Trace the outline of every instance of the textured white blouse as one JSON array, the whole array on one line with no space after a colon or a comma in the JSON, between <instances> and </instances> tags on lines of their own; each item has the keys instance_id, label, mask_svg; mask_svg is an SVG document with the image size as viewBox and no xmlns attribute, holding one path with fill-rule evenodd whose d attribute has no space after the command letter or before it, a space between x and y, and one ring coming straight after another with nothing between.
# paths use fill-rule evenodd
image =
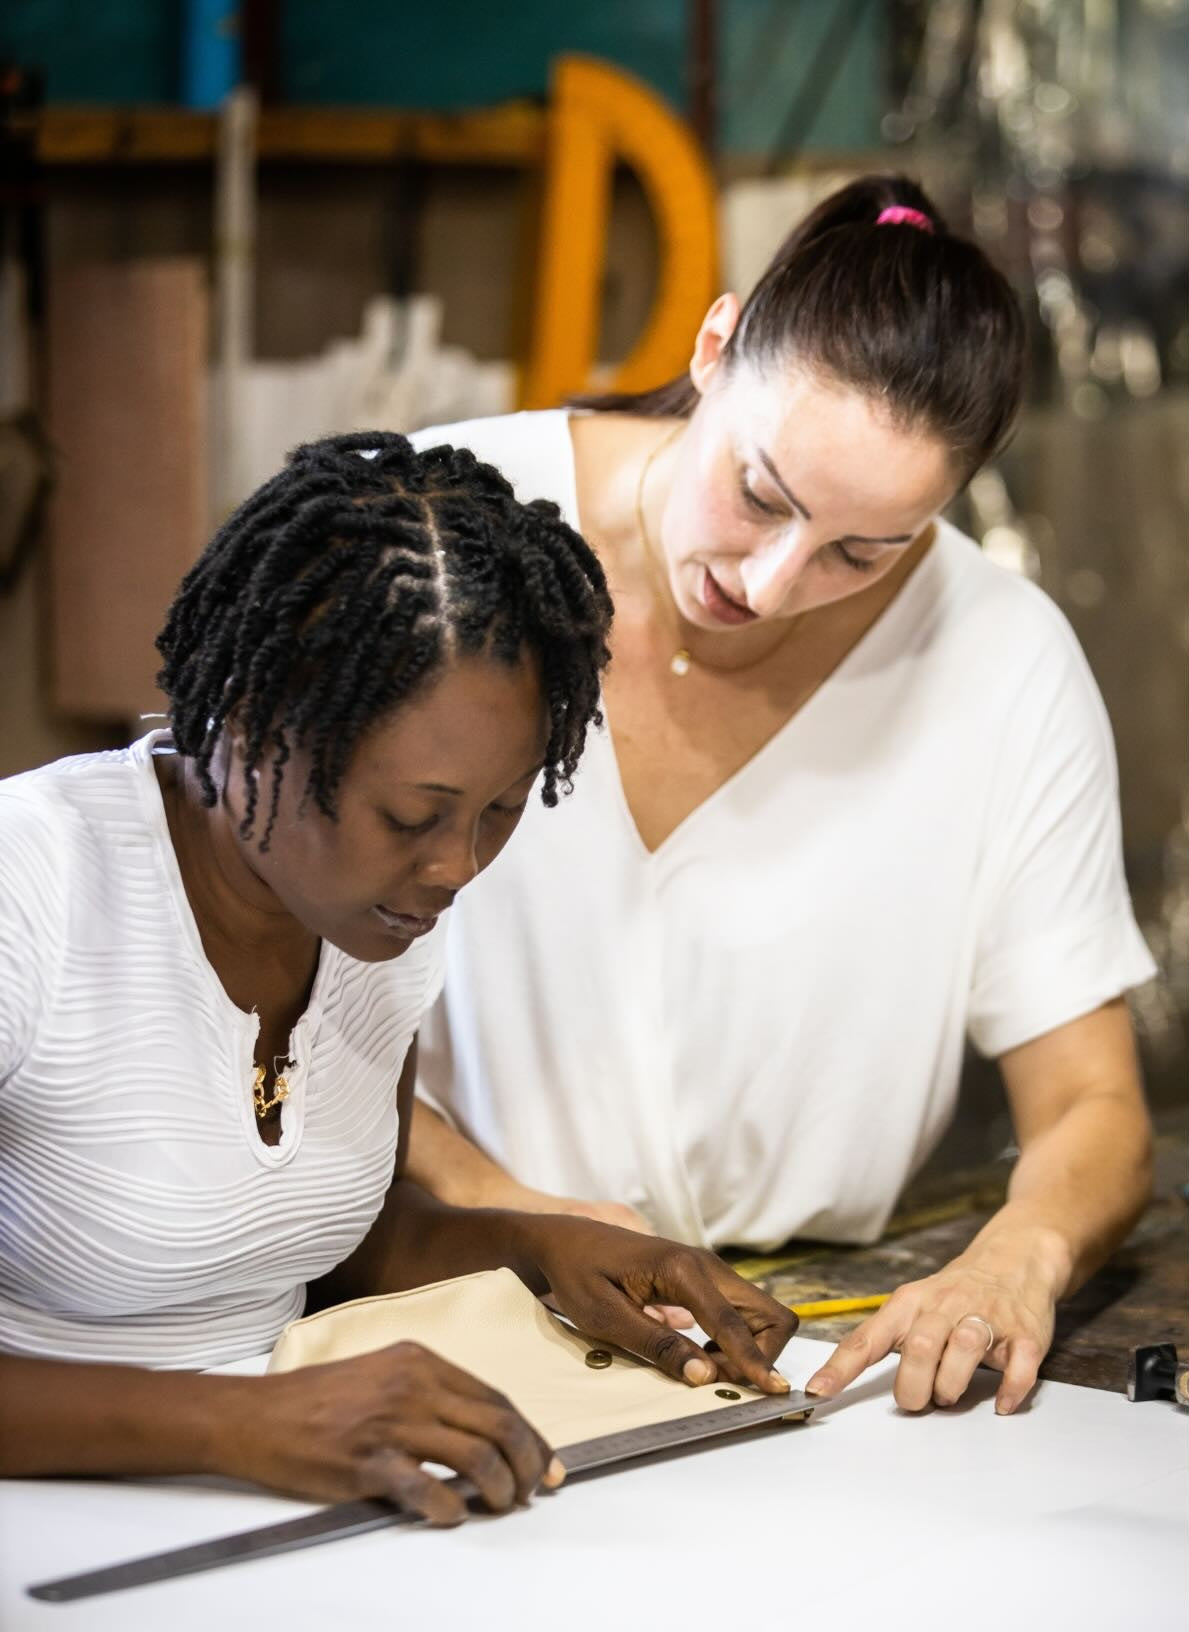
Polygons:
<instances>
[{"instance_id":1,"label":"textured white blouse","mask_svg":"<svg viewBox=\"0 0 1189 1632\"><path fill-rule=\"evenodd\" d=\"M1131 911L1122 866L1115 763L1108 719L1069 624L1040 590L996 567L958 530L941 524L935 543L886 611L803 708L651 854L640 840L623 793L611 731L592 738L569 797L551 812L531 800L514 841L453 909L444 999L421 1030L421 1092L522 1181L557 1193L629 1202L665 1233L697 1243L769 1246L796 1234L851 1242L875 1238L909 1175L933 1147L952 1115L966 1038L994 1056L1086 1013L1155 972ZM506 472L521 499L548 497L580 528L567 414L547 411L418 431L415 442L465 445Z\"/></svg>"},{"instance_id":2,"label":"textured white blouse","mask_svg":"<svg viewBox=\"0 0 1189 1632\"><path fill-rule=\"evenodd\" d=\"M151 754L167 750L167 734L158 730L124 751L76 757L0 782L0 1350L68 1359L201 1367L262 1353L303 1306L305 1283L329 1270L361 1241L382 1203L392 1172L398 1128L395 1085L420 1016L440 986L444 932L441 926L392 962L363 965L324 941L310 1002L291 1035L290 1096L281 1109L281 1142L270 1149L257 1134L251 1094L258 1018L235 1008L206 959L174 856Z\"/></svg>"}]
</instances>

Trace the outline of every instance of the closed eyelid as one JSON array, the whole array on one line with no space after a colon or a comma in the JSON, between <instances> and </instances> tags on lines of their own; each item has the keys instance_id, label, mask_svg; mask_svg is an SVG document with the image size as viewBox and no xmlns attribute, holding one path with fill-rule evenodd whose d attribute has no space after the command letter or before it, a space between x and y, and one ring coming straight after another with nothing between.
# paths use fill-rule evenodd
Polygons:
<instances>
[{"instance_id":1,"label":"closed eyelid","mask_svg":"<svg viewBox=\"0 0 1189 1632\"><path fill-rule=\"evenodd\" d=\"M915 535L911 534L896 535L874 538L861 535L843 535L833 542L839 544L852 544L876 547L901 545L911 543Z\"/></svg>"},{"instance_id":2,"label":"closed eyelid","mask_svg":"<svg viewBox=\"0 0 1189 1632\"><path fill-rule=\"evenodd\" d=\"M416 836L430 831L439 818L436 813L430 815L416 822L410 823L403 821L392 812L383 809L381 813L386 824L394 831L409 836Z\"/></svg>"},{"instance_id":3,"label":"closed eyelid","mask_svg":"<svg viewBox=\"0 0 1189 1632\"><path fill-rule=\"evenodd\" d=\"M758 509L774 515L788 515L788 507L782 498L774 502L758 493L750 482L754 472L747 467L740 471L740 487L746 499Z\"/></svg>"},{"instance_id":4,"label":"closed eyelid","mask_svg":"<svg viewBox=\"0 0 1189 1632\"><path fill-rule=\"evenodd\" d=\"M912 533L874 537L850 534L841 535L828 541L823 547L829 549L839 549L851 545L879 548L911 544L916 535ZM752 466L745 464L740 469L740 481L741 489L748 501L761 511L777 516L788 515L790 508L783 495L776 503L757 492L751 484L752 477L756 474ZM797 505L797 514L808 514Z\"/></svg>"},{"instance_id":5,"label":"closed eyelid","mask_svg":"<svg viewBox=\"0 0 1189 1632\"><path fill-rule=\"evenodd\" d=\"M508 785L506 792L510 792L528 784L528 791L531 791L531 786L546 767L546 763L543 759L541 762Z\"/></svg>"},{"instance_id":6,"label":"closed eyelid","mask_svg":"<svg viewBox=\"0 0 1189 1632\"><path fill-rule=\"evenodd\" d=\"M505 810L519 810L526 804L531 794L533 786L544 765L514 784L502 795L492 801L490 808ZM517 790L523 788L523 792Z\"/></svg>"}]
</instances>

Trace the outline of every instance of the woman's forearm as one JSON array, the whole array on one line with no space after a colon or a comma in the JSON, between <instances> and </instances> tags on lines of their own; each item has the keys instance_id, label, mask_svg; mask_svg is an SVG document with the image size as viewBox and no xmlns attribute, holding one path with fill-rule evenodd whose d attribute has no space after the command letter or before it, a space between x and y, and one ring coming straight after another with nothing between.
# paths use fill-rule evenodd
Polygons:
<instances>
[{"instance_id":1,"label":"woman's forearm","mask_svg":"<svg viewBox=\"0 0 1189 1632\"><path fill-rule=\"evenodd\" d=\"M645 1233L654 1233L650 1221L636 1209L620 1201L569 1196L535 1189L520 1182L453 1128L429 1106L416 1100L409 1114L411 1141L405 1165L406 1175L430 1195L449 1205L466 1208L493 1208L525 1212L584 1217Z\"/></svg>"},{"instance_id":2,"label":"woman's forearm","mask_svg":"<svg viewBox=\"0 0 1189 1632\"><path fill-rule=\"evenodd\" d=\"M1103 1093L1080 1098L1050 1127L1026 1144L1011 1175L1006 1202L975 1238L967 1252L990 1258L1017 1253L1026 1236L1029 1254L1050 1281L1055 1299L1075 1292L1124 1240L1149 1199L1151 1184L1151 1133L1147 1116L1132 1096Z\"/></svg>"},{"instance_id":3,"label":"woman's forearm","mask_svg":"<svg viewBox=\"0 0 1189 1632\"><path fill-rule=\"evenodd\" d=\"M933 1273L899 1287L879 1311L846 1336L806 1387L831 1397L892 1351L902 1354L893 1391L904 1410L956 1403L983 1361L1001 1372L995 1411L1009 1416L1030 1393L1053 1338L1056 1303L1076 1289L1117 1247L1143 1209L1150 1191L1150 1131L1126 1008L1116 1002L1004 1055L1001 1065L1021 1149L1004 1204L956 1259Z\"/></svg>"},{"instance_id":4,"label":"woman's forearm","mask_svg":"<svg viewBox=\"0 0 1189 1632\"><path fill-rule=\"evenodd\" d=\"M411 1119L412 1127L406 1170L406 1176L430 1194L451 1205L462 1207L515 1207L523 1187L508 1172L480 1150L423 1101L414 1100Z\"/></svg>"},{"instance_id":5,"label":"woman's forearm","mask_svg":"<svg viewBox=\"0 0 1189 1632\"><path fill-rule=\"evenodd\" d=\"M176 1371L158 1372L131 1366L66 1362L0 1355L0 1477L22 1477L61 1474L164 1474L234 1472L227 1460L227 1423L244 1402L245 1385L252 1387L256 1380Z\"/></svg>"},{"instance_id":6,"label":"woman's forearm","mask_svg":"<svg viewBox=\"0 0 1189 1632\"><path fill-rule=\"evenodd\" d=\"M392 1183L383 1207L367 1236L354 1252L327 1275L307 1288L307 1312L362 1296L399 1291L488 1269L510 1267L537 1292L543 1290L528 1239L543 1220L505 1209L456 1207L435 1197L406 1177Z\"/></svg>"}]
</instances>

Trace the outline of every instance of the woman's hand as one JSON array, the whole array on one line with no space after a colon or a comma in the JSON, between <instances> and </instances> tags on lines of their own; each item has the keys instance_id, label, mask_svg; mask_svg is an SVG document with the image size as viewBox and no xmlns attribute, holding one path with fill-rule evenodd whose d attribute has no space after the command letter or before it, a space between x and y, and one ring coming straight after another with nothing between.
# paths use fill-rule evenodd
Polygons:
<instances>
[{"instance_id":1,"label":"woman's hand","mask_svg":"<svg viewBox=\"0 0 1189 1632\"><path fill-rule=\"evenodd\" d=\"M1039 1366L1052 1341L1057 1289L1062 1274L1055 1266L1056 1255L1033 1229L1013 1238L1001 1234L985 1246L975 1245L936 1274L902 1285L882 1308L844 1337L821 1369L805 1384L808 1392L832 1398L868 1367L895 1351L900 1353L893 1394L901 1409L919 1412L931 1403L948 1407L962 1398L978 1365L985 1364L1003 1373L994 1408L1003 1416L1015 1410L1036 1383Z\"/></svg>"},{"instance_id":2,"label":"woman's hand","mask_svg":"<svg viewBox=\"0 0 1189 1632\"><path fill-rule=\"evenodd\" d=\"M626 1204L603 1201L591 1201L557 1196L515 1184L497 1204L522 1211L586 1218L639 1233L655 1236L656 1232L643 1214ZM694 1326L694 1318L687 1309L668 1305L647 1305L644 1310L645 1314L680 1331Z\"/></svg>"},{"instance_id":3,"label":"woman's hand","mask_svg":"<svg viewBox=\"0 0 1189 1632\"><path fill-rule=\"evenodd\" d=\"M218 1469L291 1494L326 1501L382 1496L438 1525L456 1524L467 1516L463 1495L421 1467L427 1461L450 1467L470 1481L490 1510L503 1511L526 1501L540 1484L552 1490L564 1479L564 1469L543 1440L503 1395L416 1343L402 1342L369 1354L261 1379L245 1379L245 1409L222 1419Z\"/></svg>"},{"instance_id":4,"label":"woman's hand","mask_svg":"<svg viewBox=\"0 0 1189 1632\"><path fill-rule=\"evenodd\" d=\"M789 1383L772 1367L798 1325L795 1314L734 1273L712 1253L580 1218L555 1216L537 1219L522 1214L517 1231L529 1257L559 1308L588 1336L601 1339L646 1359L671 1376L698 1385L722 1376L770 1393L788 1391ZM713 1355L644 1311L659 1304L687 1309L712 1339Z\"/></svg>"}]
</instances>

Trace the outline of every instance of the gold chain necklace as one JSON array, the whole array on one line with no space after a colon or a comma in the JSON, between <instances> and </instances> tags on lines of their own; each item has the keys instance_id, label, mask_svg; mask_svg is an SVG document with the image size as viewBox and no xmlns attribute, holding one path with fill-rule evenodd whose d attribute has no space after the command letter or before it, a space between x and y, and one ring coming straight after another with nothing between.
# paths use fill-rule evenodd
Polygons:
<instances>
[{"instance_id":1,"label":"gold chain necklace","mask_svg":"<svg viewBox=\"0 0 1189 1632\"><path fill-rule=\"evenodd\" d=\"M640 544L653 586L654 596L665 610L669 608L672 599L663 565L654 553L649 537L644 512L644 496L647 479L655 459L686 429L687 422L681 419L651 450L642 464L635 495L635 515ZM746 672L764 662L784 646L805 615L803 610L792 618L787 629L775 646L749 662L725 671L700 662L698 666L713 672L737 674ZM687 646L680 644L669 659L669 670L676 677L681 678L687 675L696 662ZM672 606L672 620L679 639L680 635L680 614Z\"/></svg>"},{"instance_id":2,"label":"gold chain necklace","mask_svg":"<svg viewBox=\"0 0 1189 1632\"><path fill-rule=\"evenodd\" d=\"M275 1074L272 1096L268 1096L266 1088L266 1069L262 1064L256 1064L252 1092L255 1114L258 1120L263 1120L289 1097L289 1087L286 1077L280 1073ZM276 1060L274 1060L274 1073L276 1070Z\"/></svg>"}]
</instances>

